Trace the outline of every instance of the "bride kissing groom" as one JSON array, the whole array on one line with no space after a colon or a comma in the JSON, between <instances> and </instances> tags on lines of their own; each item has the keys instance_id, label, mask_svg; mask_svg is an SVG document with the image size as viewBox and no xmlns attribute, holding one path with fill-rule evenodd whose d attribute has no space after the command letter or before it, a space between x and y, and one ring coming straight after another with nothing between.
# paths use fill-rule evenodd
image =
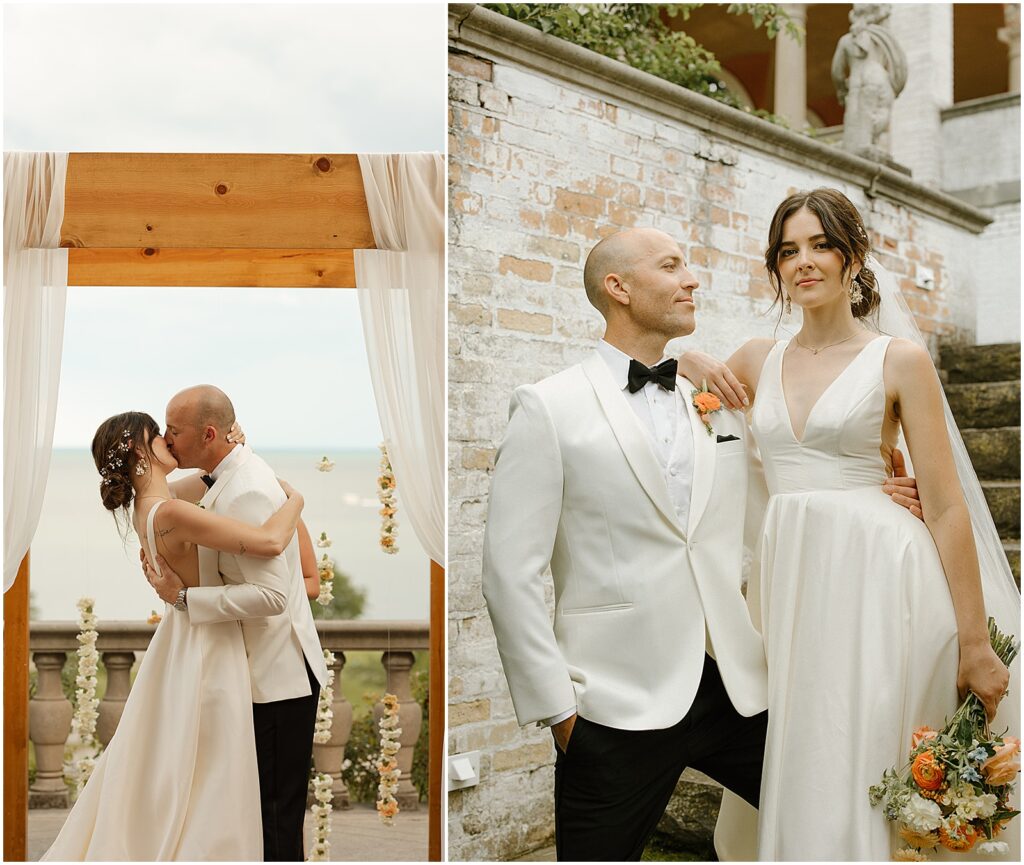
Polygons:
<instances>
[{"instance_id":1,"label":"bride kissing groom","mask_svg":"<svg viewBox=\"0 0 1024 865\"><path fill-rule=\"evenodd\" d=\"M151 416L133 411L110 418L98 429L91 448L100 475L103 506L131 521L145 551L147 578L167 606L141 665L116 732L45 859L60 860L228 860L303 861L302 831L318 695L326 679L326 667L304 588L296 534L303 497L278 479L264 461L230 435L236 427L233 405L220 389L204 385L181 391L168 403L164 436ZM202 469L169 485L167 475L178 467Z\"/></svg>"},{"instance_id":2,"label":"bride kissing groom","mask_svg":"<svg viewBox=\"0 0 1024 865\"><path fill-rule=\"evenodd\" d=\"M515 391L492 482L483 556L482 585L518 721L551 726L555 742L555 829L558 860L638 860L685 767L697 767L761 812L757 855L763 859L889 859L892 833L866 796L884 768L902 762L912 728L953 713L959 691L974 690L992 717L1007 684L1007 671L988 646L978 564L942 418L940 386L926 351L909 341L873 334L860 321L880 303L866 231L854 206L836 190L817 190L787 198L773 220L765 262L779 295L804 309L801 329L791 342L752 340L724 366L698 354L685 354L680 366L664 354L668 340L694 332L697 282L673 238L650 228L610 234L592 249L583 271L587 297L606 321L605 337L582 363ZM903 426L921 487L902 475L896 437ZM707 380L734 405L752 404L751 426L707 388ZM554 583L554 621L545 602L543 573L549 565ZM754 555L745 599L741 584L745 546ZM825 796L817 757L832 753Z\"/></svg>"}]
</instances>

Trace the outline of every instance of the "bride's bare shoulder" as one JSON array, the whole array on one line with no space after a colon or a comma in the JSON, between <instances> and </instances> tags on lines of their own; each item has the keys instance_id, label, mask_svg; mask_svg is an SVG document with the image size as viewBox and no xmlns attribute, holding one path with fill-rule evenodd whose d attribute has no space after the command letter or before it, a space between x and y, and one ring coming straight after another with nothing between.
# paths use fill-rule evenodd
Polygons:
<instances>
[{"instance_id":1,"label":"bride's bare shoulder","mask_svg":"<svg viewBox=\"0 0 1024 865\"><path fill-rule=\"evenodd\" d=\"M776 343L776 340L768 338L753 338L742 344L729 359L728 364L739 378L748 380L757 378L768 354Z\"/></svg>"}]
</instances>

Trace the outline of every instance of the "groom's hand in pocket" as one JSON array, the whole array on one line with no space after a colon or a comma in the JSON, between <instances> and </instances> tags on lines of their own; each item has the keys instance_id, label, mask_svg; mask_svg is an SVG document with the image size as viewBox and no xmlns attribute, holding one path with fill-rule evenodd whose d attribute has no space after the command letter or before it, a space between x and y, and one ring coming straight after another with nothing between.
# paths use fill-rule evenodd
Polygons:
<instances>
[{"instance_id":1,"label":"groom's hand in pocket","mask_svg":"<svg viewBox=\"0 0 1024 865\"><path fill-rule=\"evenodd\" d=\"M567 752L567 749L578 714L574 714L550 727L557 747L561 750L563 754Z\"/></svg>"},{"instance_id":2,"label":"groom's hand in pocket","mask_svg":"<svg viewBox=\"0 0 1024 865\"><path fill-rule=\"evenodd\" d=\"M894 502L906 508L916 517L923 520L923 512L915 478L908 477L904 456L898 448L894 448L892 452L892 464L893 476L886 479L882 487L883 491L891 497Z\"/></svg>"}]
</instances>

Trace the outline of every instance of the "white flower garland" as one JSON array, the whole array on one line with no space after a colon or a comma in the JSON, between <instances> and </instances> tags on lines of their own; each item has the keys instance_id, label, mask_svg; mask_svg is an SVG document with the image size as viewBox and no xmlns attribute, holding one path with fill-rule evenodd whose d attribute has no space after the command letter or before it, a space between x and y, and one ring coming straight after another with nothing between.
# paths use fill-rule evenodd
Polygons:
<instances>
[{"instance_id":1,"label":"white flower garland","mask_svg":"<svg viewBox=\"0 0 1024 865\"><path fill-rule=\"evenodd\" d=\"M333 542L328 536L326 532L322 532L315 545L319 548L327 548L331 547Z\"/></svg>"},{"instance_id":2,"label":"white flower garland","mask_svg":"<svg viewBox=\"0 0 1024 865\"><path fill-rule=\"evenodd\" d=\"M320 691L313 740L317 744L326 744L330 741L333 712L332 706L334 693L333 688L335 673L332 667L336 660L334 654L328 650L324 650L323 655L327 668L327 680L324 686Z\"/></svg>"},{"instance_id":3,"label":"white flower garland","mask_svg":"<svg viewBox=\"0 0 1024 865\"><path fill-rule=\"evenodd\" d=\"M329 472L335 467L335 462L328 459L328 457L324 456L321 461L318 462L315 467L322 472Z\"/></svg>"},{"instance_id":4,"label":"white flower garland","mask_svg":"<svg viewBox=\"0 0 1024 865\"><path fill-rule=\"evenodd\" d=\"M327 606L331 604L333 600L334 561L330 559L327 553L324 553L317 565L320 579L320 593L316 600L322 606Z\"/></svg>"},{"instance_id":5,"label":"white flower garland","mask_svg":"<svg viewBox=\"0 0 1024 865\"><path fill-rule=\"evenodd\" d=\"M397 758L402 730L399 726L399 701L396 695L387 693L382 697L384 712L379 723L381 750L377 765L379 777L377 808L381 821L386 825L393 825L393 818L401 811L395 795L398 790L400 774Z\"/></svg>"},{"instance_id":6,"label":"white flower garland","mask_svg":"<svg viewBox=\"0 0 1024 865\"><path fill-rule=\"evenodd\" d=\"M95 736L99 701L96 695L98 662L99 656L96 649L97 633L96 629L97 619L93 609L94 599L83 597L78 602L80 632L77 637L79 643L76 682L76 707L72 722L72 737L77 739L79 744L65 768L65 773L74 784L76 798L91 776L99 746Z\"/></svg>"},{"instance_id":7,"label":"white flower garland","mask_svg":"<svg viewBox=\"0 0 1024 865\"><path fill-rule=\"evenodd\" d=\"M318 773L314 770L313 781L313 787L315 802L310 809L314 819L314 823L312 835L312 847L310 854L309 861L325 861L329 859L330 849L331 814L333 810L332 801L333 795L332 788L333 782L330 774Z\"/></svg>"},{"instance_id":8,"label":"white flower garland","mask_svg":"<svg viewBox=\"0 0 1024 865\"><path fill-rule=\"evenodd\" d=\"M388 554L396 554L400 550L396 544L397 534L397 521L393 518L397 511L395 492L396 483L389 457L386 443L381 443L379 447L381 452L380 473L378 481L378 496L382 506L379 512L382 518L380 541L381 549Z\"/></svg>"}]
</instances>

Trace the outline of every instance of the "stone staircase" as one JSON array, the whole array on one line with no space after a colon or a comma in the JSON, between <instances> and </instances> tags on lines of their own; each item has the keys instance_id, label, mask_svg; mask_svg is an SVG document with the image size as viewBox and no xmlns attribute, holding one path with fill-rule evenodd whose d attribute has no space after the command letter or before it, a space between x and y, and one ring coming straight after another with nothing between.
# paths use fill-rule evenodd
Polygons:
<instances>
[{"instance_id":1,"label":"stone staircase","mask_svg":"<svg viewBox=\"0 0 1024 865\"><path fill-rule=\"evenodd\" d=\"M979 346L945 346L940 349L940 372L950 405L979 478L1015 578L1020 586L1020 448L1021 346L1017 343Z\"/></svg>"}]
</instances>

